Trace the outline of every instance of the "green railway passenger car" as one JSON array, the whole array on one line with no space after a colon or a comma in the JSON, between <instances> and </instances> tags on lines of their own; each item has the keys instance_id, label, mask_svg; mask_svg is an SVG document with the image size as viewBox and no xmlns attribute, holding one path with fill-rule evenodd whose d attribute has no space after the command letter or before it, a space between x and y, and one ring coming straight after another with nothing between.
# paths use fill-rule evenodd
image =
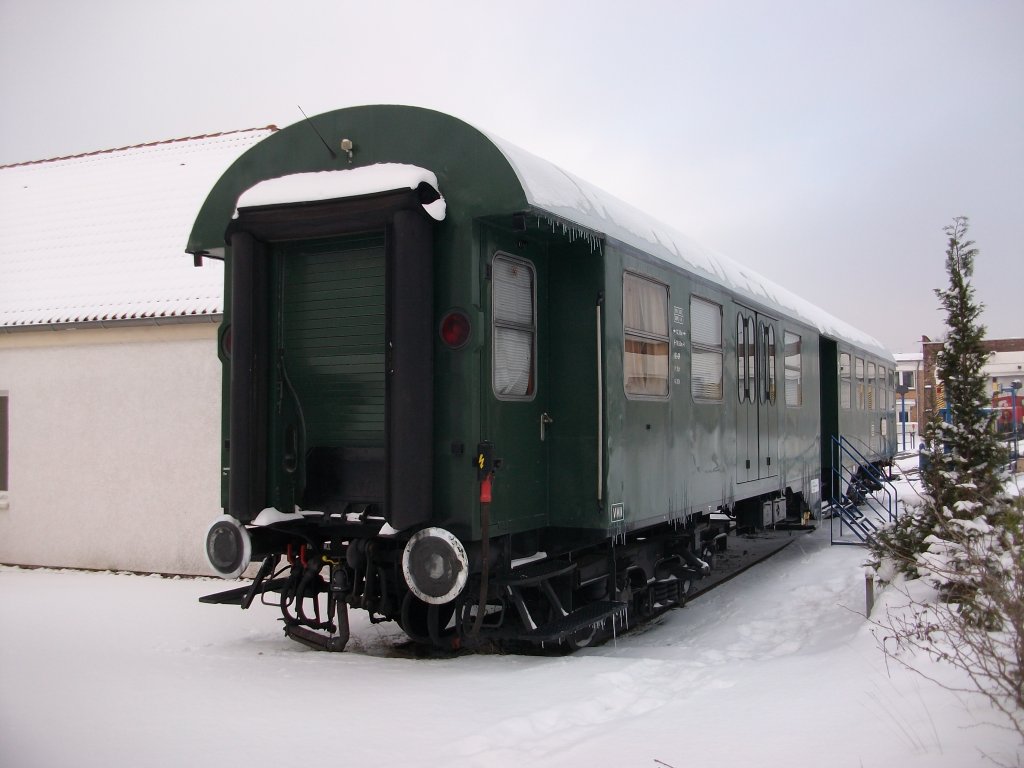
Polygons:
<instances>
[{"instance_id":1,"label":"green railway passenger car","mask_svg":"<svg viewBox=\"0 0 1024 768\"><path fill-rule=\"evenodd\" d=\"M878 342L748 269L699 247L674 230L555 166L445 114L406 106L368 106L336 110L279 131L245 153L220 177L199 213L187 249L197 257L225 260L226 300L220 347L224 369L223 514L208 529L206 552L218 574L236 578L253 562L263 562L252 584L208 599L248 606L259 594L280 604L289 636L316 647L339 651L348 641L348 608L366 609L374 620L396 620L413 639L449 648L485 640L582 645L663 607L681 603L733 531L802 525L819 514L832 477L830 443L840 434L857 444L867 464L889 461L894 451L893 358Z\"/></svg>"}]
</instances>

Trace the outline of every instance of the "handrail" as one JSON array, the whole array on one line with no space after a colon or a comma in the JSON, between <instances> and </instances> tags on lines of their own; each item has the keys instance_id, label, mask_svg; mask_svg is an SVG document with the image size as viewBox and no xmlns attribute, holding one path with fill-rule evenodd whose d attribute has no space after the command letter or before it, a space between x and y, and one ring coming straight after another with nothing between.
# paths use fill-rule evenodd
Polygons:
<instances>
[{"instance_id":1,"label":"handrail","mask_svg":"<svg viewBox=\"0 0 1024 768\"><path fill-rule=\"evenodd\" d=\"M831 491L832 517L832 544L865 543L878 531L879 527L858 508L865 503L881 523L895 522L898 503L898 494L890 479L864 456L848 439L841 435L832 437L832 476ZM844 525L854 533L860 542L841 541ZM864 488L857 475L862 475L879 487L870 491ZM835 535L835 520L839 518L839 540ZM885 502L873 496L880 491L884 492ZM858 499L850 495L850 488L857 490ZM882 510L886 513L887 520L883 519ZM852 464L852 468L847 469L847 464Z\"/></svg>"}]
</instances>

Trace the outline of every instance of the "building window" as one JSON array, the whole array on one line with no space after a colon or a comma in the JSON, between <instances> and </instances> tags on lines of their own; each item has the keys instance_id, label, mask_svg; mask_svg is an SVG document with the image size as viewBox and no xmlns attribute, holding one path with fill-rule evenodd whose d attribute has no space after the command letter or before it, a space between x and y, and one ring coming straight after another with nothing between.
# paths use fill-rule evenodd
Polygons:
<instances>
[{"instance_id":1,"label":"building window","mask_svg":"<svg viewBox=\"0 0 1024 768\"><path fill-rule=\"evenodd\" d=\"M493 390L500 399L521 400L533 398L535 389L536 325L536 284L534 268L529 262L499 253L493 258L492 272L493 360Z\"/></svg>"},{"instance_id":2,"label":"building window","mask_svg":"<svg viewBox=\"0 0 1024 768\"><path fill-rule=\"evenodd\" d=\"M784 335L785 353L785 399L787 406L802 406L802 341L801 336L786 331Z\"/></svg>"},{"instance_id":3,"label":"building window","mask_svg":"<svg viewBox=\"0 0 1024 768\"><path fill-rule=\"evenodd\" d=\"M876 370L876 365L872 362L867 362L866 398L868 410L875 410L877 399L876 395L877 391Z\"/></svg>"},{"instance_id":4,"label":"building window","mask_svg":"<svg viewBox=\"0 0 1024 768\"><path fill-rule=\"evenodd\" d=\"M851 409L851 404L852 373L851 368L851 357L849 353L841 353L839 357L840 404L843 409Z\"/></svg>"},{"instance_id":5,"label":"building window","mask_svg":"<svg viewBox=\"0 0 1024 768\"><path fill-rule=\"evenodd\" d=\"M901 384L911 389L915 389L915 371L900 371Z\"/></svg>"},{"instance_id":6,"label":"building window","mask_svg":"<svg viewBox=\"0 0 1024 768\"><path fill-rule=\"evenodd\" d=\"M864 359L859 357L855 359L855 373L857 384L856 406L858 410L863 410L865 407L866 392L865 391L865 363Z\"/></svg>"},{"instance_id":7,"label":"building window","mask_svg":"<svg viewBox=\"0 0 1024 768\"><path fill-rule=\"evenodd\" d=\"M623 320L625 350L624 357L625 390L627 394L645 397L668 397L669 383L668 287L664 285L630 273L623 273Z\"/></svg>"},{"instance_id":8,"label":"building window","mask_svg":"<svg viewBox=\"0 0 1024 768\"><path fill-rule=\"evenodd\" d=\"M722 305L691 295L690 304L691 328L691 395L698 400L722 400L724 391L723 374Z\"/></svg>"}]
</instances>

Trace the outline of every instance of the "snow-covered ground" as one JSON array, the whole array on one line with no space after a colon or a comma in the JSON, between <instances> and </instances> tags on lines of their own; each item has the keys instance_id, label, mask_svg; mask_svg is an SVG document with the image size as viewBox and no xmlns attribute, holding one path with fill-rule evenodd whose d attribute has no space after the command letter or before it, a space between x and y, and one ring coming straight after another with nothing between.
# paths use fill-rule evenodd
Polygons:
<instances>
[{"instance_id":1,"label":"snow-covered ground","mask_svg":"<svg viewBox=\"0 0 1024 768\"><path fill-rule=\"evenodd\" d=\"M278 765L309 761L358 766L715 766L959 767L988 764L983 752L1009 765L1020 762L1022 749L1014 735L993 725L995 714L981 698L963 700L903 669L887 666L864 616L864 550L854 547L830 547L827 528L799 538L780 554L656 622L606 645L563 657L472 655L441 659L413 659L394 625L369 625L361 613L353 612L353 640L344 654L315 653L284 638L272 609L200 605L196 597L223 587L222 581L0 568L0 765L15 768L67 766L187 766ZM952 670L929 668L942 679L955 680Z\"/></svg>"}]
</instances>

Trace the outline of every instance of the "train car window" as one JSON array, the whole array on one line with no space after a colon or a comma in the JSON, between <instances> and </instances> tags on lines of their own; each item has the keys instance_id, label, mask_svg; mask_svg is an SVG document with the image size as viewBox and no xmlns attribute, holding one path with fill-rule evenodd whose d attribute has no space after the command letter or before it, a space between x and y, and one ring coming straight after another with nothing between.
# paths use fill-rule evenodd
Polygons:
<instances>
[{"instance_id":1,"label":"train car window","mask_svg":"<svg viewBox=\"0 0 1024 768\"><path fill-rule=\"evenodd\" d=\"M771 404L775 404L777 396L776 357L776 347L774 326L768 324L765 336L766 378L766 384L765 391L767 401Z\"/></svg>"},{"instance_id":2,"label":"train car window","mask_svg":"<svg viewBox=\"0 0 1024 768\"><path fill-rule=\"evenodd\" d=\"M700 400L722 400L724 394L723 371L722 316L722 305L691 295L690 304L691 326L691 392L694 398Z\"/></svg>"},{"instance_id":3,"label":"train car window","mask_svg":"<svg viewBox=\"0 0 1024 768\"><path fill-rule=\"evenodd\" d=\"M876 364L872 362L867 362L867 376L866 397L868 410L875 410L877 401L877 391Z\"/></svg>"},{"instance_id":4,"label":"train car window","mask_svg":"<svg viewBox=\"0 0 1024 768\"><path fill-rule=\"evenodd\" d=\"M754 359L754 319L740 312L736 316L736 387L740 402L754 402L754 395L755 364Z\"/></svg>"},{"instance_id":5,"label":"train car window","mask_svg":"<svg viewBox=\"0 0 1024 768\"><path fill-rule=\"evenodd\" d=\"M669 393L669 381L668 290L667 286L630 273L623 273L623 321L625 350L624 359L625 390L627 394L645 397L667 397Z\"/></svg>"},{"instance_id":6,"label":"train car window","mask_svg":"<svg viewBox=\"0 0 1024 768\"><path fill-rule=\"evenodd\" d=\"M746 370L746 340L745 336L746 322L744 315L737 312L736 354L737 360L737 388L738 402L743 403L749 399L749 390L747 385Z\"/></svg>"},{"instance_id":7,"label":"train car window","mask_svg":"<svg viewBox=\"0 0 1024 768\"><path fill-rule=\"evenodd\" d=\"M857 383L856 406L858 410L863 410L865 406L865 362L863 358L857 357L855 360L855 374Z\"/></svg>"},{"instance_id":8,"label":"train car window","mask_svg":"<svg viewBox=\"0 0 1024 768\"><path fill-rule=\"evenodd\" d=\"M528 399L533 397L535 386L536 316L536 284L534 268L529 262L503 254L494 256L492 267L493 371L493 388L496 396L502 399Z\"/></svg>"},{"instance_id":9,"label":"train car window","mask_svg":"<svg viewBox=\"0 0 1024 768\"><path fill-rule=\"evenodd\" d=\"M785 397L786 405L796 407L802 405L802 336L786 331L784 334L785 374Z\"/></svg>"},{"instance_id":10,"label":"train car window","mask_svg":"<svg viewBox=\"0 0 1024 768\"><path fill-rule=\"evenodd\" d=\"M851 404L852 375L851 364L851 355L848 353L841 353L839 358L840 401L842 409L851 409Z\"/></svg>"},{"instance_id":11,"label":"train car window","mask_svg":"<svg viewBox=\"0 0 1024 768\"><path fill-rule=\"evenodd\" d=\"M746 327L745 332L747 364L747 380L746 393L748 402L753 402L756 396L755 393L757 385L756 381L758 377L755 337L755 322L753 317L749 316L746 319Z\"/></svg>"}]
</instances>

